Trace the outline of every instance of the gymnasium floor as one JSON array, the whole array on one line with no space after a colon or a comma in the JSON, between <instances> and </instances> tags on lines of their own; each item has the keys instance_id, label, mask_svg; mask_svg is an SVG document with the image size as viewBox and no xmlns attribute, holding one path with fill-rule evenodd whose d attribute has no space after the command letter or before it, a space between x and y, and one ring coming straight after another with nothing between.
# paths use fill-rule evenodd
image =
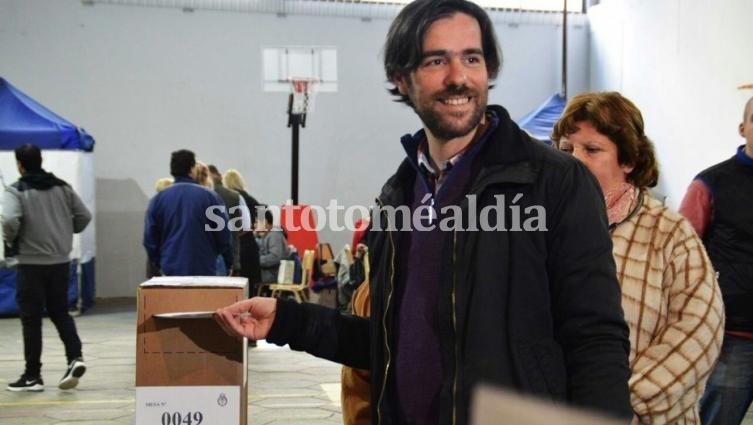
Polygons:
<instances>
[{"instance_id":1,"label":"gymnasium floor","mask_svg":"<svg viewBox=\"0 0 753 425\"><path fill-rule=\"evenodd\" d=\"M17 393L6 391L4 387L19 377L23 369L21 327L17 318L0 318L0 399L0 424L7 425L132 425L134 421L135 334L136 328L135 299L102 299L95 307L76 319L84 347L84 354L88 369L77 388L69 391L59 391L56 384L66 370L63 349L52 323L45 319L44 326L43 376L46 391L39 393ZM342 423L340 407L340 365L281 347L259 342L258 347L249 349L249 370L248 425L285 425L289 424L334 425ZM750 411L742 425L753 425L753 411Z\"/></svg>"},{"instance_id":2,"label":"gymnasium floor","mask_svg":"<svg viewBox=\"0 0 753 425\"><path fill-rule=\"evenodd\" d=\"M20 321L16 318L0 318L0 424L7 425L54 425L63 424L92 425L132 425L134 421L135 389L134 391L136 324L135 299L99 300L95 307L76 319L88 369L77 389L63 392L56 387L65 370L65 358L63 348L53 325L47 318L44 323L43 374L46 389L41 393L5 391L5 386L19 377L23 370L23 353ZM340 365L284 348L260 342L258 347L249 349L249 371L248 424L282 425L291 424L332 425L341 424L339 381L340 377Z\"/></svg>"}]
</instances>

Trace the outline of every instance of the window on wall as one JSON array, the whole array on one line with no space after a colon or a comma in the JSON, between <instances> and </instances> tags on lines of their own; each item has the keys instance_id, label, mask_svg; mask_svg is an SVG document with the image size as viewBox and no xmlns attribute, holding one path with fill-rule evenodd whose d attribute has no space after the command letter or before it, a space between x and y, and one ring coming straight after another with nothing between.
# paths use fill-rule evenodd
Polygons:
<instances>
[{"instance_id":1,"label":"window on wall","mask_svg":"<svg viewBox=\"0 0 753 425\"><path fill-rule=\"evenodd\" d=\"M542 11L562 11L564 6L564 0L471 0L485 8L506 10L510 9L515 10ZM358 3L407 4L413 0L344 0L345 2ZM583 12L583 0L567 0L567 11L578 12Z\"/></svg>"}]
</instances>

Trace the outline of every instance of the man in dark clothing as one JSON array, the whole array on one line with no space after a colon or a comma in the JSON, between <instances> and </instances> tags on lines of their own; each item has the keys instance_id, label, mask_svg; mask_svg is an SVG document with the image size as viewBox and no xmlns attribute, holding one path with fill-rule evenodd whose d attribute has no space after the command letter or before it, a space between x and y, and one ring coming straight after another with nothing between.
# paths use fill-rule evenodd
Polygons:
<instances>
[{"instance_id":1,"label":"man in dark clothing","mask_svg":"<svg viewBox=\"0 0 753 425\"><path fill-rule=\"evenodd\" d=\"M244 217L248 210L245 201L237 191L224 187L222 180L222 175L214 164L208 165L209 173L214 185L213 189L221 198L227 209L226 211L230 219L230 229L233 251L233 270L236 271L240 270L240 251L239 236L241 231L240 227L250 230L252 226L250 216ZM244 221L248 224L242 227L240 221Z\"/></svg>"},{"instance_id":2,"label":"man in dark clothing","mask_svg":"<svg viewBox=\"0 0 753 425\"><path fill-rule=\"evenodd\" d=\"M17 261L16 299L19 307L23 331L25 366L25 371L19 380L6 386L9 391L43 391L44 385L41 375L42 333L42 320L45 310L56 328L65 348L68 367L58 386L61 390L75 388L86 369L82 356L82 345L73 319L68 312L68 287L70 272L70 256L73 234L82 232L91 220L91 214L79 197L67 183L42 169L42 157L38 146L26 144L14 150L21 178L4 192L2 215L3 238L6 244L18 244Z\"/></svg>"},{"instance_id":3,"label":"man in dark clothing","mask_svg":"<svg viewBox=\"0 0 753 425\"><path fill-rule=\"evenodd\" d=\"M701 421L705 425L736 425L742 422L753 401L753 264L753 217L747 205L748 196L753 188L753 96L745 104L743 118L737 130L746 143L738 147L734 156L699 173L689 187L679 209L680 213L687 217L701 238L716 272L725 306L725 334L718 362L707 382L705 392L700 402Z\"/></svg>"},{"instance_id":4,"label":"man in dark clothing","mask_svg":"<svg viewBox=\"0 0 753 425\"><path fill-rule=\"evenodd\" d=\"M159 268L162 274L169 276L215 276L217 255L222 255L226 267L231 273L233 264L231 241L228 226L228 220L224 204L215 192L198 184L195 179L196 162L194 153L188 150L180 150L172 153L170 167L174 183L156 195L150 200L145 217L145 224L143 242L150 262Z\"/></svg>"},{"instance_id":5,"label":"man in dark clothing","mask_svg":"<svg viewBox=\"0 0 753 425\"><path fill-rule=\"evenodd\" d=\"M395 85L391 92L413 108L424 124L422 130L401 139L407 157L382 189L365 238L369 248L371 319L352 317L316 306L257 297L219 310L216 319L227 332L282 344L354 367L371 369L372 422L383 424L468 424L471 393L482 381L546 399L592 409L628 419L633 416L629 402L628 329L624 322L602 195L589 171L576 161L532 140L513 123L504 107L487 105L489 87L499 71L501 57L490 18L480 7L467 0L417 0L405 6L390 27L384 52L386 77Z\"/></svg>"}]
</instances>

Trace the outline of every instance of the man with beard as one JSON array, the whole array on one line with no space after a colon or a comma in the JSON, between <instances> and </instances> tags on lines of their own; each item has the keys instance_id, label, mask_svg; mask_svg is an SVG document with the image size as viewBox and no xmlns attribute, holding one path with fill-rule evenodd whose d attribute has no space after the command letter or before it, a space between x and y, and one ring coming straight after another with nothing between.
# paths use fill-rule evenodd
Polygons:
<instances>
[{"instance_id":1,"label":"man with beard","mask_svg":"<svg viewBox=\"0 0 753 425\"><path fill-rule=\"evenodd\" d=\"M407 157L381 191L365 241L369 247L371 319L357 318L318 307L257 297L219 310L215 318L228 333L276 343L371 372L372 422L383 424L467 424L469 419L469 400L476 385L484 381L558 403L564 402L625 418L632 417L628 393L628 328L624 322L603 201L594 178L580 163L528 138L512 121L504 107L487 105L489 85L499 72L501 57L491 21L482 8L467 0L417 0L407 5L391 25L385 47L385 71L394 95L412 107L423 121L423 129L401 139ZM527 219L523 230L516 221L535 211L543 212L535 229Z\"/></svg>"}]
</instances>

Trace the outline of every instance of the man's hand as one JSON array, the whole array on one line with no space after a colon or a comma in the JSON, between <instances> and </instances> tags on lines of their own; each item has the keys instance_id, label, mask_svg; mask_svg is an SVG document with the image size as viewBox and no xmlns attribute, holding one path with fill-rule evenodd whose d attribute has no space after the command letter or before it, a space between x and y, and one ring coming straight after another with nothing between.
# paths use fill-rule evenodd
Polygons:
<instances>
[{"instance_id":1,"label":"man's hand","mask_svg":"<svg viewBox=\"0 0 753 425\"><path fill-rule=\"evenodd\" d=\"M240 337L245 337L252 340L261 340L266 338L275 319L277 299L273 298L254 297L217 310L214 316L215 319L221 327L228 335Z\"/></svg>"}]
</instances>

